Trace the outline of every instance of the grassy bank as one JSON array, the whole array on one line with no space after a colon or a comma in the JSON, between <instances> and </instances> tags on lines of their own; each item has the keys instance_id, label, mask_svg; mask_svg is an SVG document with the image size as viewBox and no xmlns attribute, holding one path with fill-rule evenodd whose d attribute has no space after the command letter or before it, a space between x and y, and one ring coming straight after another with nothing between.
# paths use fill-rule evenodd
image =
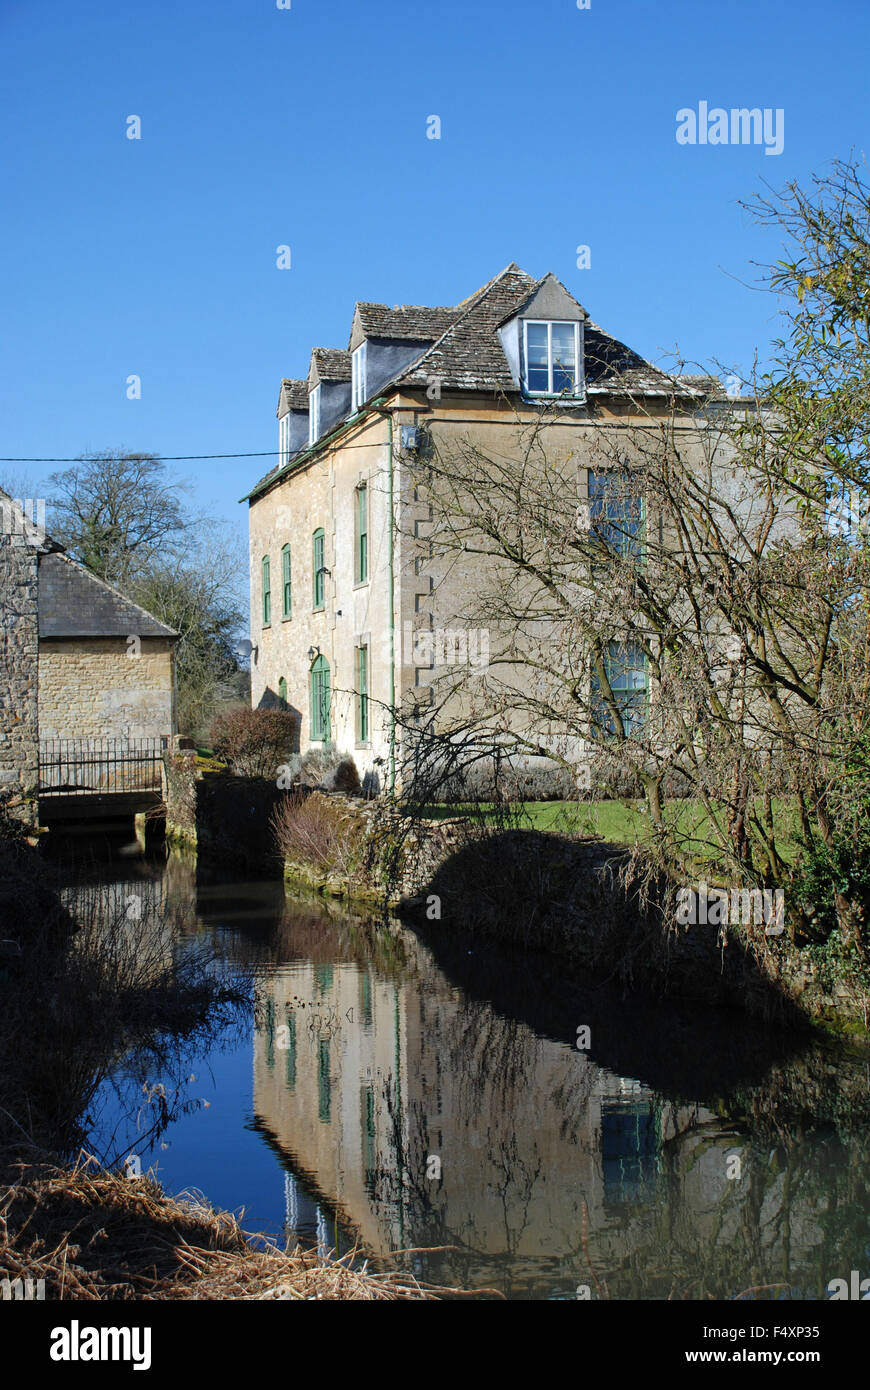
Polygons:
<instances>
[{"instance_id":1,"label":"grassy bank","mask_svg":"<svg viewBox=\"0 0 870 1390\"><path fill-rule=\"evenodd\" d=\"M652 834L651 824L642 801L606 799L594 801L529 801L515 804L516 821L525 828L571 835L597 835L612 843L630 846L644 843ZM714 827L704 807L695 800L668 801L663 809L667 821L678 829L687 853L700 859L715 858L716 847L712 832ZM458 815L468 814L487 824L500 825L503 815L502 809L490 803L468 805L439 803L425 807L424 815L434 820L452 819ZM773 803L774 818L779 834L782 857L788 863L793 862L799 849L797 837L798 827L793 804L785 800Z\"/></svg>"}]
</instances>

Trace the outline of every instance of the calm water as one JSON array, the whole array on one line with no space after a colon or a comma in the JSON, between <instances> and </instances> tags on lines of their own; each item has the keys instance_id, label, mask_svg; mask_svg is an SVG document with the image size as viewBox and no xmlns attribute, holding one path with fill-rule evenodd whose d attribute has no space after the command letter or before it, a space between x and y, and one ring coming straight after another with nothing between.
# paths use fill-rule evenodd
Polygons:
<instances>
[{"instance_id":1,"label":"calm water","mask_svg":"<svg viewBox=\"0 0 870 1390\"><path fill-rule=\"evenodd\" d=\"M846 1047L808 1047L754 1030L744 1019L666 1001L654 1008L566 978L564 968L540 957L508 957L452 935L422 936L397 924L377 928L349 915L286 898L281 884L198 882L193 864L173 858L165 867L128 860L66 890L71 900L91 899L108 912L136 897L169 954L210 942L250 994L251 1011L213 1038L122 1060L88 1116L92 1150L106 1160L132 1150L172 1193L196 1189L218 1206L242 1213L245 1228L344 1251L357 1242L370 1257L409 1251L401 1260L424 1278L526 1298L571 1299L586 1286L593 1298L731 1297L752 1288L755 1297L823 1298L831 1278L870 1273L870 1204L865 1183L870 1146L868 1062Z\"/></svg>"}]
</instances>

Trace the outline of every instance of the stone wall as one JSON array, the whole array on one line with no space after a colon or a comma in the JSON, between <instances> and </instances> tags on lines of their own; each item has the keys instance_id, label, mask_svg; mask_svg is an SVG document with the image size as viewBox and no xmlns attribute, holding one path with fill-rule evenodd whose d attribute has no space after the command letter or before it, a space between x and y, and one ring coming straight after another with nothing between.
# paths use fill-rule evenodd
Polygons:
<instances>
[{"instance_id":1,"label":"stone wall","mask_svg":"<svg viewBox=\"0 0 870 1390\"><path fill-rule=\"evenodd\" d=\"M352 446L327 450L323 460L294 474L293 479L262 497L250 509L250 571L252 660L251 665L251 697L254 708L276 705L282 678L287 684L287 705L301 716L300 751L322 746L311 738L310 649L316 647L329 664L331 683L331 741L340 751L352 753L363 775L372 771L376 758L387 758L390 731L384 711L390 700L389 655L387 426L378 416L354 433ZM354 572L354 491L363 480L367 484L369 579L358 585ZM370 731L365 744L358 739L356 699L356 648L367 645L369 653ZM313 532L320 527L324 532L324 605L315 611L313 600ZM291 545L292 606L290 616L283 612L282 548ZM263 624L262 559L268 554L271 568L271 622Z\"/></svg>"},{"instance_id":2,"label":"stone wall","mask_svg":"<svg viewBox=\"0 0 870 1390\"><path fill-rule=\"evenodd\" d=\"M38 625L37 595L38 591L38 551L23 535L0 531L0 669L0 789L10 788L28 792L35 790L38 778L38 724L37 701ZM32 812L26 812L23 818L31 821L36 818Z\"/></svg>"},{"instance_id":3,"label":"stone wall","mask_svg":"<svg viewBox=\"0 0 870 1390\"><path fill-rule=\"evenodd\" d=\"M128 656L128 642L122 638L77 638L41 641L39 648L39 717L41 738L149 738L172 734L174 730L174 698L173 643L167 638L142 638L139 656Z\"/></svg>"}]
</instances>

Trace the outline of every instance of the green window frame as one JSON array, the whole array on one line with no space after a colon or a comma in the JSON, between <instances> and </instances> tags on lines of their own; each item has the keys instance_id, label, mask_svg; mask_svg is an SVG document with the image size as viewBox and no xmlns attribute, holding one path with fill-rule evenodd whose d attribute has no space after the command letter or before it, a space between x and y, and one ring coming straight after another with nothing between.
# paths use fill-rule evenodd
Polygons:
<instances>
[{"instance_id":1,"label":"green window frame","mask_svg":"<svg viewBox=\"0 0 870 1390\"><path fill-rule=\"evenodd\" d=\"M368 581L368 486L364 481L355 490L355 583L364 583Z\"/></svg>"},{"instance_id":2,"label":"green window frame","mask_svg":"<svg viewBox=\"0 0 870 1390\"><path fill-rule=\"evenodd\" d=\"M365 1026L370 1026L372 1022L372 984L370 972L366 971L360 975L359 1005L361 1016L361 1021Z\"/></svg>"},{"instance_id":3,"label":"green window frame","mask_svg":"<svg viewBox=\"0 0 870 1390\"><path fill-rule=\"evenodd\" d=\"M604 646L602 655L605 673L627 737L636 737L642 732L647 720L649 705L649 680L646 656L639 644L611 641ZM612 710L606 699L596 672L593 666L591 677L593 731L596 737L617 737L617 730Z\"/></svg>"},{"instance_id":4,"label":"green window frame","mask_svg":"<svg viewBox=\"0 0 870 1390\"><path fill-rule=\"evenodd\" d=\"M636 491L629 471L611 469L599 472L589 471L587 477L587 489L590 529L608 549L619 557L643 562L645 558L645 533L646 519L644 498Z\"/></svg>"},{"instance_id":5,"label":"green window frame","mask_svg":"<svg viewBox=\"0 0 870 1390\"><path fill-rule=\"evenodd\" d=\"M317 655L310 669L310 736L312 741L328 742L330 737L331 698L330 679L330 669L325 657Z\"/></svg>"},{"instance_id":6,"label":"green window frame","mask_svg":"<svg viewBox=\"0 0 870 1390\"><path fill-rule=\"evenodd\" d=\"M331 1073L329 1039L320 1039L318 1050L318 1110L319 1120L323 1123L329 1123L331 1118L332 1080Z\"/></svg>"},{"instance_id":7,"label":"green window frame","mask_svg":"<svg viewBox=\"0 0 870 1390\"><path fill-rule=\"evenodd\" d=\"M369 729L369 649L367 644L363 644L356 648L356 689L357 711L357 741L362 744L368 743L370 734Z\"/></svg>"},{"instance_id":8,"label":"green window frame","mask_svg":"<svg viewBox=\"0 0 870 1390\"><path fill-rule=\"evenodd\" d=\"M292 615L292 594L291 571L291 546L287 543L282 549L282 585L283 617L289 619Z\"/></svg>"},{"instance_id":9,"label":"green window frame","mask_svg":"<svg viewBox=\"0 0 870 1390\"><path fill-rule=\"evenodd\" d=\"M284 706L287 706L287 698L288 690L286 678L282 676L278 682L278 696Z\"/></svg>"},{"instance_id":10,"label":"green window frame","mask_svg":"<svg viewBox=\"0 0 870 1390\"><path fill-rule=\"evenodd\" d=\"M271 593L270 570L270 556L263 556L261 568L262 578L262 622L264 627L269 626L271 622Z\"/></svg>"},{"instance_id":11,"label":"green window frame","mask_svg":"<svg viewBox=\"0 0 870 1390\"><path fill-rule=\"evenodd\" d=\"M362 1150L363 1165L366 1182L371 1182L375 1175L377 1154L376 1111L373 1084L364 1082L360 1089L360 1106Z\"/></svg>"},{"instance_id":12,"label":"green window frame","mask_svg":"<svg viewBox=\"0 0 870 1390\"><path fill-rule=\"evenodd\" d=\"M287 1034L287 1043L285 1069L285 1078L286 1084L290 1090L295 1088L297 1076L297 1042L296 1019L294 1013L288 1013L286 1022Z\"/></svg>"},{"instance_id":13,"label":"green window frame","mask_svg":"<svg viewBox=\"0 0 870 1390\"><path fill-rule=\"evenodd\" d=\"M313 590L313 606L315 610L323 609L325 602L325 538L323 529L319 528L313 533L312 544Z\"/></svg>"}]
</instances>

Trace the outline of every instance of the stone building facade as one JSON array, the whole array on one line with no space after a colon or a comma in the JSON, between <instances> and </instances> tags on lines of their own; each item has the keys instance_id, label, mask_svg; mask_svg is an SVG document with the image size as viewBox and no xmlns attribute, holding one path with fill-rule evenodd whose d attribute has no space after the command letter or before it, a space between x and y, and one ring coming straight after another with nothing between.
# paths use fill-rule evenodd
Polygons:
<instances>
[{"instance_id":1,"label":"stone building facade","mask_svg":"<svg viewBox=\"0 0 870 1390\"><path fill-rule=\"evenodd\" d=\"M38 695L40 739L85 738L140 739L172 736L175 726L174 631L66 556L56 552L41 559L39 581L39 654Z\"/></svg>"},{"instance_id":2,"label":"stone building facade","mask_svg":"<svg viewBox=\"0 0 870 1390\"><path fill-rule=\"evenodd\" d=\"M513 457L524 429L539 428L541 455L575 477L577 504L587 499L596 441L636 427L655 428L674 400L674 380L591 322L585 309L551 273L537 279L512 264L466 301L445 307L356 304L347 351L314 348L306 380L283 380L278 405L280 461L249 493L252 704L289 706L301 715L301 751L329 742L354 755L361 769L389 786L402 760L402 734L391 712L401 708L404 722L432 704L445 679L462 688L463 672L487 661L489 632L470 629L465 617L483 561L469 554L447 571L433 562L430 511L415 490L421 449L432 446L442 458L471 444L486 458ZM709 380L689 377L675 389L686 421L710 389ZM528 764L551 765L548 757L529 756Z\"/></svg>"}]
</instances>

